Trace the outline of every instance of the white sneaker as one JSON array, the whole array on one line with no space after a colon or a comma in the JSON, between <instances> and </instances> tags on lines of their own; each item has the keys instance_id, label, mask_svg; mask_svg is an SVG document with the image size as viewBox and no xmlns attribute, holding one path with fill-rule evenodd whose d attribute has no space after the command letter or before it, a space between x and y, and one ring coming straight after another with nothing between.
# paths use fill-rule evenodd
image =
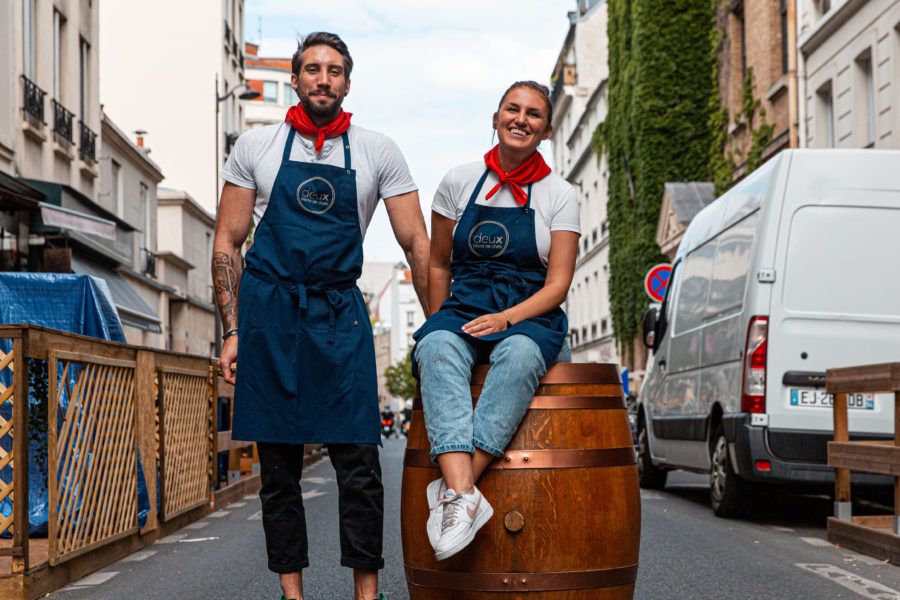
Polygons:
<instances>
[{"instance_id":1,"label":"white sneaker","mask_svg":"<svg viewBox=\"0 0 900 600\"><path fill-rule=\"evenodd\" d=\"M429 483L426 489L427 500L430 511L426 526L428 538L433 548L435 548L440 537L443 512L443 504L441 500L446 489L446 484L444 478L442 477Z\"/></svg>"},{"instance_id":2,"label":"white sneaker","mask_svg":"<svg viewBox=\"0 0 900 600\"><path fill-rule=\"evenodd\" d=\"M472 493L456 493L451 489L447 489L441 502L443 506L443 514L440 537L435 549L436 557L438 561L451 557L469 545L478 531L493 515L493 509L476 486Z\"/></svg>"}]
</instances>

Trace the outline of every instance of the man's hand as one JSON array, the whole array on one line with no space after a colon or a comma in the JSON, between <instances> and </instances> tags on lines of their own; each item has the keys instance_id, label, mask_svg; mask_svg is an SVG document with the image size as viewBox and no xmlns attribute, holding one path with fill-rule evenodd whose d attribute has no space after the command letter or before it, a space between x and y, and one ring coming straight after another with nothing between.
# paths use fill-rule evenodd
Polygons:
<instances>
[{"instance_id":1,"label":"man's hand","mask_svg":"<svg viewBox=\"0 0 900 600\"><path fill-rule=\"evenodd\" d=\"M233 335L224 341L223 347L219 359L219 368L226 382L231 384L235 384L235 372L232 368L232 364L236 362L238 353L238 335Z\"/></svg>"},{"instance_id":2,"label":"man's hand","mask_svg":"<svg viewBox=\"0 0 900 600\"><path fill-rule=\"evenodd\" d=\"M505 313L494 313L481 316L463 325L461 330L476 338L485 336L494 333L505 331L507 328L507 318Z\"/></svg>"}]
</instances>

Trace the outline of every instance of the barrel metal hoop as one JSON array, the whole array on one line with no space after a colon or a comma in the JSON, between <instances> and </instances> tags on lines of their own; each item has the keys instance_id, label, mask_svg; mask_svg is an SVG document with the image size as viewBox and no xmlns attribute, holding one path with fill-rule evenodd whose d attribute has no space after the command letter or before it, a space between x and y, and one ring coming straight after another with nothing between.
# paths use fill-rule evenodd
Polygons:
<instances>
[{"instance_id":1,"label":"barrel metal hoop","mask_svg":"<svg viewBox=\"0 0 900 600\"><path fill-rule=\"evenodd\" d=\"M618 396L599 395L597 396L534 396L529 406L529 410L536 410L557 409L561 410L578 409L593 409L597 410L612 409L626 409L624 397ZM413 410L424 410L421 398L416 396L413 401ZM472 399L474 407L477 401L476 395Z\"/></svg>"},{"instance_id":2,"label":"barrel metal hoop","mask_svg":"<svg viewBox=\"0 0 900 600\"><path fill-rule=\"evenodd\" d=\"M459 591L508 592L558 591L586 589L627 585L636 582L638 564L607 569L561 572L517 573L485 573L433 571L405 566L408 584L420 587Z\"/></svg>"},{"instance_id":3,"label":"barrel metal hoop","mask_svg":"<svg viewBox=\"0 0 900 600\"><path fill-rule=\"evenodd\" d=\"M503 456L494 460L488 468L493 469L557 469L625 466L636 464L635 448L630 447L595 449L516 450L506 451ZM437 468L435 464L431 462L429 449L406 448L404 459L404 467Z\"/></svg>"}]
</instances>

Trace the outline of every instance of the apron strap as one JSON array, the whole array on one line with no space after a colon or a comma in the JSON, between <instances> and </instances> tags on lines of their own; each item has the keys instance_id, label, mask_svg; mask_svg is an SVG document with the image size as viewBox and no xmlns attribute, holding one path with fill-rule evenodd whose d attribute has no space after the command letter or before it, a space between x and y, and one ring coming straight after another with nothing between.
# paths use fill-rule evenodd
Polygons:
<instances>
[{"instance_id":1,"label":"apron strap","mask_svg":"<svg viewBox=\"0 0 900 600\"><path fill-rule=\"evenodd\" d=\"M533 183L529 183L528 185L527 192L527 196L526 203L524 207L524 212L527 214L530 208L530 202Z\"/></svg>"},{"instance_id":2,"label":"apron strap","mask_svg":"<svg viewBox=\"0 0 900 600\"><path fill-rule=\"evenodd\" d=\"M486 168L480 179L478 181L468 201L467 205L475 204L479 194L486 180L489 171L490 170Z\"/></svg>"},{"instance_id":3,"label":"apron strap","mask_svg":"<svg viewBox=\"0 0 900 600\"><path fill-rule=\"evenodd\" d=\"M291 125L287 140L283 151L282 162L288 162L290 158L290 155L293 144L295 134L296 130Z\"/></svg>"},{"instance_id":4,"label":"apron strap","mask_svg":"<svg viewBox=\"0 0 900 600\"><path fill-rule=\"evenodd\" d=\"M345 169L349 171L352 169L351 164L351 157L349 139L348 133L345 131L342 135L342 142L344 153Z\"/></svg>"}]
</instances>

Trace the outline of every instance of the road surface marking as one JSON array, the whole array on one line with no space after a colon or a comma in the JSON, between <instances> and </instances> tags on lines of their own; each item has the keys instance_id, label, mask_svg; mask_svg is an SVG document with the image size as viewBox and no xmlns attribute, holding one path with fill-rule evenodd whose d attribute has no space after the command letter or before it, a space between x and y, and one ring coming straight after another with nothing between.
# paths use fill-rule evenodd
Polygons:
<instances>
[{"instance_id":1,"label":"road surface marking","mask_svg":"<svg viewBox=\"0 0 900 600\"><path fill-rule=\"evenodd\" d=\"M186 528L191 529L201 529L209 525L210 523L206 521L197 521L186 526Z\"/></svg>"},{"instance_id":2,"label":"road surface marking","mask_svg":"<svg viewBox=\"0 0 900 600\"><path fill-rule=\"evenodd\" d=\"M104 583L119 574L117 572L96 572L81 579L62 589L61 591L70 591L98 585Z\"/></svg>"},{"instance_id":3,"label":"road surface marking","mask_svg":"<svg viewBox=\"0 0 900 600\"><path fill-rule=\"evenodd\" d=\"M185 543L200 542L216 540L221 539L218 537L207 537L203 538L199 538L183 539L178 540L179 543Z\"/></svg>"},{"instance_id":4,"label":"road surface marking","mask_svg":"<svg viewBox=\"0 0 900 600\"><path fill-rule=\"evenodd\" d=\"M796 563L795 566L825 578L852 591L861 596L873 600L900 600L900 592L887 587L880 583L868 580L829 564L810 564Z\"/></svg>"},{"instance_id":5,"label":"road surface marking","mask_svg":"<svg viewBox=\"0 0 900 600\"><path fill-rule=\"evenodd\" d=\"M248 504L245 502L236 502L238 503L233 503L229 505L229 508L238 508L246 506Z\"/></svg>"},{"instance_id":6,"label":"road surface marking","mask_svg":"<svg viewBox=\"0 0 900 600\"><path fill-rule=\"evenodd\" d=\"M662 500L663 496L655 492L648 491L644 490L640 490L640 498L643 500Z\"/></svg>"},{"instance_id":7,"label":"road surface marking","mask_svg":"<svg viewBox=\"0 0 900 600\"><path fill-rule=\"evenodd\" d=\"M780 531L784 532L793 533L795 530L791 528L782 526L774 526L774 525L770 528Z\"/></svg>"},{"instance_id":8,"label":"road surface marking","mask_svg":"<svg viewBox=\"0 0 900 600\"><path fill-rule=\"evenodd\" d=\"M301 481L303 483L307 483L317 485L321 485L328 482L334 481L334 478L312 477L302 478Z\"/></svg>"},{"instance_id":9,"label":"road surface marking","mask_svg":"<svg viewBox=\"0 0 900 600\"><path fill-rule=\"evenodd\" d=\"M221 510L215 512L208 515L209 518L219 518L224 517L230 514L230 511L225 510Z\"/></svg>"},{"instance_id":10,"label":"road surface marking","mask_svg":"<svg viewBox=\"0 0 900 600\"><path fill-rule=\"evenodd\" d=\"M814 537L800 537L799 539L813 546L822 547L830 547L833 545L826 540L820 538Z\"/></svg>"},{"instance_id":11,"label":"road surface marking","mask_svg":"<svg viewBox=\"0 0 900 600\"><path fill-rule=\"evenodd\" d=\"M187 535L186 533L175 533L160 539L156 541L156 543L163 544L170 544L176 542Z\"/></svg>"},{"instance_id":12,"label":"road surface marking","mask_svg":"<svg viewBox=\"0 0 900 600\"><path fill-rule=\"evenodd\" d=\"M302 493L302 497L304 500L313 498L321 496L327 495L327 492L323 492L316 490L312 490L307 492Z\"/></svg>"},{"instance_id":13,"label":"road surface marking","mask_svg":"<svg viewBox=\"0 0 900 600\"><path fill-rule=\"evenodd\" d=\"M249 517L248 518L247 520L262 520L262 511L258 511Z\"/></svg>"},{"instance_id":14,"label":"road surface marking","mask_svg":"<svg viewBox=\"0 0 900 600\"><path fill-rule=\"evenodd\" d=\"M121 562L133 562L142 561L156 554L156 550L142 550L134 553L121 559Z\"/></svg>"}]
</instances>

